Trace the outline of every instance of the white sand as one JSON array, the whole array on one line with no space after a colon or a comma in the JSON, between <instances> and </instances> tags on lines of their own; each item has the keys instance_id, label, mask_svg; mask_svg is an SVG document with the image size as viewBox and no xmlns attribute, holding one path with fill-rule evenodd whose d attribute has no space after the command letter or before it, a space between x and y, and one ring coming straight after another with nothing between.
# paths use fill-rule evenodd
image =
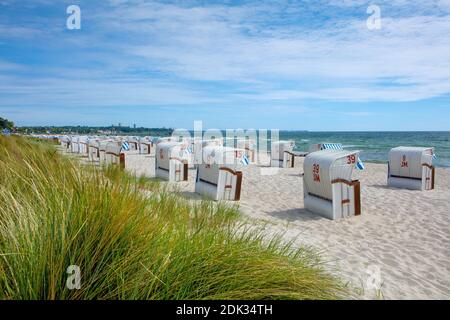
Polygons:
<instances>
[{"instance_id":1,"label":"white sand","mask_svg":"<svg viewBox=\"0 0 450 320\"><path fill-rule=\"evenodd\" d=\"M366 170L362 172L357 171L356 176L361 182L362 216L333 221L323 218L306 211L303 204L303 184L300 175L302 171L302 160L294 169L280 169L276 175L262 175L264 168L253 165L244 168L242 192L240 207L245 217L255 224L259 225L263 224L268 235L281 234L286 241L295 240L294 245L311 245L323 252L327 268L361 291L355 290L355 298L416 299L450 299L450 170L437 169L436 175L437 179L436 190L426 192L386 188L387 165L379 164L366 164ZM127 170L150 177L154 177L154 158L149 156L129 155L126 161ZM194 192L195 170L189 170L189 181L176 184L188 198L201 199ZM380 283L376 276L379 269Z\"/></svg>"},{"instance_id":2,"label":"white sand","mask_svg":"<svg viewBox=\"0 0 450 320\"><path fill-rule=\"evenodd\" d=\"M386 188L387 165L377 164L366 164L366 170L356 174L361 181L362 216L333 221L319 217L305 210L303 203L303 184L299 174L302 168L282 169L277 176L260 176L258 167L249 167L244 174L244 182L241 206L243 212L255 219L264 219L274 223L269 227L272 232L282 232L284 238L288 240L297 238L296 244L309 244L324 251L329 268L337 268L343 279L350 281L354 285L365 289L361 298L376 298L381 296L387 299L450 299L450 170L438 169L436 190L424 192ZM373 273L378 267L380 271L381 289L376 291L372 286Z\"/></svg>"}]
</instances>

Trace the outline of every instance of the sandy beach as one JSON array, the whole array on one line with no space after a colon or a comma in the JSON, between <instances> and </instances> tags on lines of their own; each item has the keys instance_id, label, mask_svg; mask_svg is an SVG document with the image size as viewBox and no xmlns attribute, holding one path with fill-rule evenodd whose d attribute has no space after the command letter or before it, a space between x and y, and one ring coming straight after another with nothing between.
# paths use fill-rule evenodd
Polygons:
<instances>
[{"instance_id":1,"label":"sandy beach","mask_svg":"<svg viewBox=\"0 0 450 320\"><path fill-rule=\"evenodd\" d=\"M269 175L265 166L266 159L261 159L261 165L251 165L244 168L242 195L239 205L244 218L254 225L263 227L268 236L279 234L287 241L293 241L296 246L309 245L322 253L328 269L348 283L357 298L374 299L450 299L450 170L438 168L436 173L437 181L435 190L426 192L387 188L386 183L387 165L367 163L365 171L355 171L355 175L361 182L362 216L331 221L304 210L303 204L302 157L295 168L279 169L275 174ZM126 155L126 170L137 175L154 176L154 156ZM195 170L190 169L188 182L175 183L176 187L189 199L200 200L200 196L194 193L195 177Z\"/></svg>"}]
</instances>

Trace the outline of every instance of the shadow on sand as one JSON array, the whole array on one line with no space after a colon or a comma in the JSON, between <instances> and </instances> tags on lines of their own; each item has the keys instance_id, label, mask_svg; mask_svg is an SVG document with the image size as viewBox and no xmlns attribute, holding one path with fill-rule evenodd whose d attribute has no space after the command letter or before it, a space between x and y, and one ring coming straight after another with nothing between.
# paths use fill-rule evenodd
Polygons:
<instances>
[{"instance_id":1,"label":"shadow on sand","mask_svg":"<svg viewBox=\"0 0 450 320\"><path fill-rule=\"evenodd\" d=\"M398 190L397 188L389 187L385 184L371 184L373 185L368 185L365 187L371 187L379 189L392 190Z\"/></svg>"},{"instance_id":2,"label":"shadow on sand","mask_svg":"<svg viewBox=\"0 0 450 320\"><path fill-rule=\"evenodd\" d=\"M278 219L285 220L290 222L299 221L307 221L324 219L324 218L318 215L312 213L303 208L300 208L296 209L291 209L287 210L275 211L268 213L271 216Z\"/></svg>"},{"instance_id":3,"label":"shadow on sand","mask_svg":"<svg viewBox=\"0 0 450 320\"><path fill-rule=\"evenodd\" d=\"M298 172L296 173L292 173L286 174L289 176L294 176L303 178L303 172Z\"/></svg>"},{"instance_id":4,"label":"shadow on sand","mask_svg":"<svg viewBox=\"0 0 450 320\"><path fill-rule=\"evenodd\" d=\"M184 192L180 192L179 195L184 198L190 200L212 200L205 197L203 197L199 194L191 191L182 191Z\"/></svg>"}]
</instances>

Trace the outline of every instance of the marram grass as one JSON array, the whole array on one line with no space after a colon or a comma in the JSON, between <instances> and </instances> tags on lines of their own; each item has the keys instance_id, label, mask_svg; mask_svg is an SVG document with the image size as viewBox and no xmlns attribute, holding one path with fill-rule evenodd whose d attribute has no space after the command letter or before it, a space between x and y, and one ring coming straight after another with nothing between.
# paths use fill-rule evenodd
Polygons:
<instances>
[{"instance_id":1,"label":"marram grass","mask_svg":"<svg viewBox=\"0 0 450 320\"><path fill-rule=\"evenodd\" d=\"M18 137L0 137L0 299L336 299L345 296L346 290L339 280L323 271L318 256L306 249L293 249L277 240L267 241L262 235L240 222L236 208L205 201L195 205L175 193L166 191L159 183L142 179L135 179L111 167L105 169L82 165L77 161L61 155L50 145ZM67 268L72 265L79 266L81 274L80 288L71 290L65 285L68 278Z\"/></svg>"}]
</instances>

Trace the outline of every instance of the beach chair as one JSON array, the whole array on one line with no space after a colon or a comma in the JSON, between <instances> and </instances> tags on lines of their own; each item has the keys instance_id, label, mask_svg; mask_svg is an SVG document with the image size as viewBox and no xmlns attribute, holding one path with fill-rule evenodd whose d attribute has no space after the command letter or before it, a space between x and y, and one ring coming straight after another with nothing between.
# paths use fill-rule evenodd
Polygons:
<instances>
[{"instance_id":1,"label":"beach chair","mask_svg":"<svg viewBox=\"0 0 450 320\"><path fill-rule=\"evenodd\" d=\"M91 139L93 140L89 140L88 145L88 157L89 161L94 162L100 162L100 142L97 140Z\"/></svg>"},{"instance_id":2,"label":"beach chair","mask_svg":"<svg viewBox=\"0 0 450 320\"><path fill-rule=\"evenodd\" d=\"M322 150L344 150L344 148L342 144L338 143L321 143L317 144L314 144L310 146L309 151L310 153ZM359 170L364 170L365 168L364 164L358 156L358 157L355 167Z\"/></svg>"},{"instance_id":3,"label":"beach chair","mask_svg":"<svg viewBox=\"0 0 450 320\"><path fill-rule=\"evenodd\" d=\"M182 143L178 142L161 142L156 144L155 165L155 171L156 177L173 182L186 181L188 180L188 163L185 157L185 153L186 145Z\"/></svg>"},{"instance_id":4,"label":"beach chair","mask_svg":"<svg viewBox=\"0 0 450 320\"><path fill-rule=\"evenodd\" d=\"M70 150L70 146L71 140L69 136L61 136L59 140L61 146L64 151L69 152Z\"/></svg>"},{"instance_id":5,"label":"beach chair","mask_svg":"<svg viewBox=\"0 0 450 320\"><path fill-rule=\"evenodd\" d=\"M122 147L120 142L114 142L108 142L105 147L105 158L104 163L107 165L115 164L119 165L121 169L125 169L125 155L123 151L122 153Z\"/></svg>"},{"instance_id":6,"label":"beach chair","mask_svg":"<svg viewBox=\"0 0 450 320\"><path fill-rule=\"evenodd\" d=\"M223 146L223 139L213 139L209 140L201 139L194 139L191 144L193 153L193 161L194 165L197 165L203 163L203 148L207 147L208 146Z\"/></svg>"},{"instance_id":7,"label":"beach chair","mask_svg":"<svg viewBox=\"0 0 450 320\"><path fill-rule=\"evenodd\" d=\"M255 157L257 146L256 142L254 140L250 139L240 139L236 140L236 148L245 150L245 154L246 156L250 161L251 162L255 162Z\"/></svg>"},{"instance_id":8,"label":"beach chair","mask_svg":"<svg viewBox=\"0 0 450 320\"><path fill-rule=\"evenodd\" d=\"M391 187L402 188L416 190L432 190L435 186L435 167L433 166L434 152L434 148L418 147L397 147L390 150L388 157L389 158L388 169L388 186Z\"/></svg>"},{"instance_id":9,"label":"beach chair","mask_svg":"<svg viewBox=\"0 0 450 320\"><path fill-rule=\"evenodd\" d=\"M358 158L359 151L329 150L322 150L308 154L305 158L304 163L303 187L304 189L304 204L306 209L329 219L335 219L352 216L361 215L360 186L359 180L352 180L352 173Z\"/></svg>"},{"instance_id":10,"label":"beach chair","mask_svg":"<svg viewBox=\"0 0 450 320\"><path fill-rule=\"evenodd\" d=\"M106 148L109 143L114 142L114 141L110 139L105 139L107 140L103 140L99 141L99 163L102 164L106 164Z\"/></svg>"},{"instance_id":11,"label":"beach chair","mask_svg":"<svg viewBox=\"0 0 450 320\"><path fill-rule=\"evenodd\" d=\"M139 139L139 150L140 154L145 154L150 155L152 151L154 145L151 139L146 137Z\"/></svg>"},{"instance_id":12,"label":"beach chair","mask_svg":"<svg viewBox=\"0 0 450 320\"><path fill-rule=\"evenodd\" d=\"M295 145L295 141L286 141L280 140L282 141L271 142L271 167L277 167L286 168L293 167L293 159L292 152Z\"/></svg>"},{"instance_id":13,"label":"beach chair","mask_svg":"<svg viewBox=\"0 0 450 320\"><path fill-rule=\"evenodd\" d=\"M188 168L193 168L194 166L194 155L193 151L194 147L193 139L186 137L179 137L176 141L182 144L183 146L184 152L183 159L187 161L188 165Z\"/></svg>"},{"instance_id":14,"label":"beach chair","mask_svg":"<svg viewBox=\"0 0 450 320\"><path fill-rule=\"evenodd\" d=\"M128 152L133 153L140 153L140 146L139 148L140 140L135 137L130 137L132 138L127 138L126 141L128 142L129 148Z\"/></svg>"},{"instance_id":15,"label":"beach chair","mask_svg":"<svg viewBox=\"0 0 450 320\"><path fill-rule=\"evenodd\" d=\"M78 153L83 157L88 157L88 145L89 139L88 137L82 136L83 137L79 137L78 142Z\"/></svg>"},{"instance_id":16,"label":"beach chair","mask_svg":"<svg viewBox=\"0 0 450 320\"><path fill-rule=\"evenodd\" d=\"M169 142L179 142L178 139L178 138L170 136L171 137L158 137L154 138L154 144L156 144L156 145L160 143Z\"/></svg>"},{"instance_id":17,"label":"beach chair","mask_svg":"<svg viewBox=\"0 0 450 320\"><path fill-rule=\"evenodd\" d=\"M70 152L73 153L79 153L79 145L78 141L79 137L77 136L72 136L70 142Z\"/></svg>"},{"instance_id":18,"label":"beach chair","mask_svg":"<svg viewBox=\"0 0 450 320\"><path fill-rule=\"evenodd\" d=\"M242 171L237 170L239 166L239 161L245 153L245 150L225 147L221 146L207 146L203 148L204 162L198 165L195 187L195 192L200 194L205 195L214 200L229 200L236 201L240 200L242 180Z\"/></svg>"},{"instance_id":19,"label":"beach chair","mask_svg":"<svg viewBox=\"0 0 450 320\"><path fill-rule=\"evenodd\" d=\"M100 164L104 164L105 162L105 154L106 150L107 140L102 139L98 141L99 149L99 162Z\"/></svg>"}]
</instances>

